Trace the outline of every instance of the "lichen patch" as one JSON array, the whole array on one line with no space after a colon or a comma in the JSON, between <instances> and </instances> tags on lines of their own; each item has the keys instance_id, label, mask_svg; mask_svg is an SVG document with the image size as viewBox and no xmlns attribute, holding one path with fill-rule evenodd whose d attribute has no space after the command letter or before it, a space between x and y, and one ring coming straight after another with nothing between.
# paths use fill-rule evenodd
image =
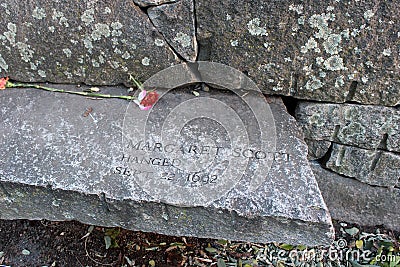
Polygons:
<instances>
[{"instance_id":1,"label":"lichen patch","mask_svg":"<svg viewBox=\"0 0 400 267\"><path fill-rule=\"evenodd\" d=\"M321 80L312 75L311 77L312 78L308 80L305 86L307 91L313 91L322 88L324 84L321 81Z\"/></svg>"},{"instance_id":2,"label":"lichen patch","mask_svg":"<svg viewBox=\"0 0 400 267\"><path fill-rule=\"evenodd\" d=\"M21 42L17 42L16 45L20 53L21 59L26 62L29 62L30 60L33 56L34 52L31 48L31 46L25 43Z\"/></svg>"},{"instance_id":3,"label":"lichen patch","mask_svg":"<svg viewBox=\"0 0 400 267\"><path fill-rule=\"evenodd\" d=\"M333 55L337 54L343 49L339 46L342 40L342 38L340 34L332 34L327 37L327 39L323 42L323 46L324 48L326 53Z\"/></svg>"},{"instance_id":4,"label":"lichen patch","mask_svg":"<svg viewBox=\"0 0 400 267\"><path fill-rule=\"evenodd\" d=\"M325 39L327 39L332 30L327 26L329 26L328 21L334 21L335 19L335 15L331 13L323 13L321 14L315 14L310 17L308 21L311 27L314 28L319 29L317 30L319 31L314 34L315 38L320 39L320 38Z\"/></svg>"},{"instance_id":5,"label":"lichen patch","mask_svg":"<svg viewBox=\"0 0 400 267\"><path fill-rule=\"evenodd\" d=\"M46 77L46 72L42 70L38 70L38 75L44 78Z\"/></svg>"},{"instance_id":6,"label":"lichen patch","mask_svg":"<svg viewBox=\"0 0 400 267\"><path fill-rule=\"evenodd\" d=\"M308 53L306 52L313 50L313 48L315 52L320 52L319 47L318 49L318 44L314 38L312 36L303 47L302 45L300 52L301 51L303 53Z\"/></svg>"},{"instance_id":7,"label":"lichen patch","mask_svg":"<svg viewBox=\"0 0 400 267\"><path fill-rule=\"evenodd\" d=\"M157 46L161 47L165 45L165 44L164 40L157 38L154 40L154 44Z\"/></svg>"},{"instance_id":8,"label":"lichen patch","mask_svg":"<svg viewBox=\"0 0 400 267\"><path fill-rule=\"evenodd\" d=\"M70 58L72 53L70 49L69 48L65 48L64 47L63 52L66 56L68 58Z\"/></svg>"},{"instance_id":9,"label":"lichen patch","mask_svg":"<svg viewBox=\"0 0 400 267\"><path fill-rule=\"evenodd\" d=\"M247 23L248 31L249 31L251 35L260 36L267 36L268 34L265 27L261 27L260 24L260 20L259 18L255 18L251 20Z\"/></svg>"},{"instance_id":10,"label":"lichen patch","mask_svg":"<svg viewBox=\"0 0 400 267\"><path fill-rule=\"evenodd\" d=\"M144 57L141 62L143 64L141 65L148 66L150 65L150 59L148 57Z\"/></svg>"},{"instance_id":11,"label":"lichen patch","mask_svg":"<svg viewBox=\"0 0 400 267\"><path fill-rule=\"evenodd\" d=\"M109 37L111 33L110 29L108 25L103 23L98 23L94 25L94 29L92 33L91 34L92 40L96 41L101 39L103 37Z\"/></svg>"},{"instance_id":12,"label":"lichen patch","mask_svg":"<svg viewBox=\"0 0 400 267\"><path fill-rule=\"evenodd\" d=\"M81 17L81 21L83 21L86 26L87 26L93 22L94 22L94 10L95 9L91 8L85 11L84 12Z\"/></svg>"},{"instance_id":13,"label":"lichen patch","mask_svg":"<svg viewBox=\"0 0 400 267\"><path fill-rule=\"evenodd\" d=\"M182 32L178 32L173 40L177 42L183 47L190 47L192 45L192 41L191 37L187 34Z\"/></svg>"},{"instance_id":14,"label":"lichen patch","mask_svg":"<svg viewBox=\"0 0 400 267\"><path fill-rule=\"evenodd\" d=\"M389 56L393 53L392 52L390 48L387 48L383 50L382 54L385 56Z\"/></svg>"},{"instance_id":15,"label":"lichen patch","mask_svg":"<svg viewBox=\"0 0 400 267\"><path fill-rule=\"evenodd\" d=\"M291 4L289 7L289 11L293 11L300 15L301 14L303 13L303 9L304 9L303 5L299 4L300 5Z\"/></svg>"},{"instance_id":16,"label":"lichen patch","mask_svg":"<svg viewBox=\"0 0 400 267\"><path fill-rule=\"evenodd\" d=\"M324 61L324 65L325 69L332 71L344 70L346 69L343 64L343 60L340 56L336 55L333 55Z\"/></svg>"},{"instance_id":17,"label":"lichen patch","mask_svg":"<svg viewBox=\"0 0 400 267\"><path fill-rule=\"evenodd\" d=\"M0 71L3 70L7 71L9 66L8 65L0 53Z\"/></svg>"},{"instance_id":18,"label":"lichen patch","mask_svg":"<svg viewBox=\"0 0 400 267\"><path fill-rule=\"evenodd\" d=\"M121 29L123 28L123 24L121 22L117 21L113 22L112 21L111 26L112 30L111 35L114 37L118 36L117 37L122 35L122 33Z\"/></svg>"},{"instance_id":19,"label":"lichen patch","mask_svg":"<svg viewBox=\"0 0 400 267\"><path fill-rule=\"evenodd\" d=\"M374 12L372 10L369 10L365 11L363 15L366 20L370 20L374 15Z\"/></svg>"},{"instance_id":20,"label":"lichen patch","mask_svg":"<svg viewBox=\"0 0 400 267\"><path fill-rule=\"evenodd\" d=\"M44 9L42 8L37 7L33 10L32 15L35 19L36 19L40 20L46 17L46 14Z\"/></svg>"},{"instance_id":21,"label":"lichen patch","mask_svg":"<svg viewBox=\"0 0 400 267\"><path fill-rule=\"evenodd\" d=\"M15 44L16 30L16 25L10 22L7 25L7 27L8 31L4 32L4 35L8 41L9 41L11 45L13 45Z\"/></svg>"}]
</instances>

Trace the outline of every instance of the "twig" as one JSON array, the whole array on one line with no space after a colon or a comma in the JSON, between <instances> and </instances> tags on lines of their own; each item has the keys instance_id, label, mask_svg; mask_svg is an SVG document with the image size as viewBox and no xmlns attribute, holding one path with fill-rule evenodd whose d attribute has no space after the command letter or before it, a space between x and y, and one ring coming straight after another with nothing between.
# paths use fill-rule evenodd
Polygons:
<instances>
[{"instance_id":1,"label":"twig","mask_svg":"<svg viewBox=\"0 0 400 267\"><path fill-rule=\"evenodd\" d=\"M115 266L116 261L110 264L104 263L102 263L92 258L89 254L87 248L87 243L88 237L86 237L84 242L84 246L86 254L87 257L95 263L100 265L107 266Z\"/></svg>"},{"instance_id":2,"label":"twig","mask_svg":"<svg viewBox=\"0 0 400 267\"><path fill-rule=\"evenodd\" d=\"M71 94L80 95L90 97L111 98L115 98L128 100L132 100L136 99L136 97L128 95L118 95L102 94L90 92L85 92L75 91L60 89L53 88L40 85L24 83L14 83L8 82L6 87L15 88L34 88L52 92L66 93Z\"/></svg>"}]
</instances>

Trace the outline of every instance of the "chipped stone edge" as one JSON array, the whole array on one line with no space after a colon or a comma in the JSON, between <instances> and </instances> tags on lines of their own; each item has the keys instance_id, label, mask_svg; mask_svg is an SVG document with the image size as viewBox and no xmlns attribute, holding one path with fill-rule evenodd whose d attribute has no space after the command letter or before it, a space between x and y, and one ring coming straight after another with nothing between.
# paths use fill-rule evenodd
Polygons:
<instances>
[{"instance_id":1,"label":"chipped stone edge","mask_svg":"<svg viewBox=\"0 0 400 267\"><path fill-rule=\"evenodd\" d=\"M78 192L0 181L0 209L4 211L0 215L0 219L26 219L37 220L44 219L56 221L73 220L78 220L83 223L111 227L121 227L131 230L149 232L157 232L161 234L180 236L194 236L202 238L227 239L235 241L256 242L266 243L271 242L280 242L292 244L301 244L309 246L330 245L333 240L331 225L318 223L311 223L276 217L258 217L250 219L242 217L231 211L206 207L187 208L151 202L146 203L129 200L117 200L91 194L83 194Z\"/></svg>"}]
</instances>

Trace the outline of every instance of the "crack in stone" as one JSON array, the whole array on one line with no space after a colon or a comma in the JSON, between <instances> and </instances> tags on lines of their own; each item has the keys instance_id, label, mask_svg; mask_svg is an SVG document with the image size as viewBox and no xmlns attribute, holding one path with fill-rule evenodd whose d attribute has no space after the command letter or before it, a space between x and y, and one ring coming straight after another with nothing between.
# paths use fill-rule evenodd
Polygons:
<instances>
[{"instance_id":1,"label":"crack in stone","mask_svg":"<svg viewBox=\"0 0 400 267\"><path fill-rule=\"evenodd\" d=\"M106 196L104 192L103 192L99 195L100 201L103 205L101 205L104 209L107 212L111 212L110 207L109 209L109 205L107 201Z\"/></svg>"},{"instance_id":2,"label":"crack in stone","mask_svg":"<svg viewBox=\"0 0 400 267\"><path fill-rule=\"evenodd\" d=\"M332 139L336 141L339 133L340 129L341 126L339 125L335 125L335 127L334 131L332 135Z\"/></svg>"},{"instance_id":3,"label":"crack in stone","mask_svg":"<svg viewBox=\"0 0 400 267\"><path fill-rule=\"evenodd\" d=\"M145 8L153 6L159 6L165 4L169 4L178 2L175 0L146 0L133 0L134 2L137 6Z\"/></svg>"},{"instance_id":4,"label":"crack in stone","mask_svg":"<svg viewBox=\"0 0 400 267\"><path fill-rule=\"evenodd\" d=\"M377 166L378 163L380 158L381 158L383 152L381 151L380 151L376 153L371 163L370 170L371 174L374 171Z\"/></svg>"},{"instance_id":5,"label":"crack in stone","mask_svg":"<svg viewBox=\"0 0 400 267\"><path fill-rule=\"evenodd\" d=\"M379 144L378 147L380 149L386 150L386 151L388 150L387 145L388 135L389 134L385 133L382 138L382 139Z\"/></svg>"},{"instance_id":6,"label":"crack in stone","mask_svg":"<svg viewBox=\"0 0 400 267\"><path fill-rule=\"evenodd\" d=\"M353 180L368 186L378 188L382 188L386 189L389 187L377 185L366 183L356 179L356 178L339 173L336 172L324 166L317 160L313 160L309 162L312 163L316 163L322 168L330 173L337 175L341 177ZM399 186L395 186L392 188L396 188L398 189L400 188Z\"/></svg>"},{"instance_id":7,"label":"crack in stone","mask_svg":"<svg viewBox=\"0 0 400 267\"><path fill-rule=\"evenodd\" d=\"M148 14L147 9L151 7L152 6L149 6L143 7L137 4L136 3L134 0L132 0L133 5L134 5L139 8L139 10L143 12L143 14L145 14L148 19L149 22L160 35L168 46L168 47L175 56L177 58L182 61L187 61L176 51L175 50L167 40L164 36L154 24L152 20L150 18ZM170 4L173 2L169 3Z\"/></svg>"},{"instance_id":8,"label":"crack in stone","mask_svg":"<svg viewBox=\"0 0 400 267\"><path fill-rule=\"evenodd\" d=\"M295 73L293 76L293 81L294 79L293 85L294 86L288 89L292 92L289 92L289 94L293 97L297 99L299 98L296 98L296 95L298 91L298 86L300 75L299 73Z\"/></svg>"},{"instance_id":9,"label":"crack in stone","mask_svg":"<svg viewBox=\"0 0 400 267\"><path fill-rule=\"evenodd\" d=\"M199 56L199 45L197 37L197 22L196 5L196 0L192 0L193 7L192 5L193 11L193 17L194 31L194 35L196 46L196 50L197 48L196 54L195 61L197 61Z\"/></svg>"},{"instance_id":10,"label":"crack in stone","mask_svg":"<svg viewBox=\"0 0 400 267\"><path fill-rule=\"evenodd\" d=\"M11 197L11 195L6 189L3 184L4 183L0 183L0 188L3 193L9 198Z\"/></svg>"},{"instance_id":11,"label":"crack in stone","mask_svg":"<svg viewBox=\"0 0 400 267\"><path fill-rule=\"evenodd\" d=\"M321 166L325 168L326 167L326 163L328 162L331 157L331 155L333 150L333 146L334 142L331 142L331 143L326 153L320 158L316 160Z\"/></svg>"},{"instance_id":12,"label":"crack in stone","mask_svg":"<svg viewBox=\"0 0 400 267\"><path fill-rule=\"evenodd\" d=\"M345 102L349 102L352 101L355 95L358 84L358 82L356 81L352 81L352 82L349 89L348 94L346 96Z\"/></svg>"},{"instance_id":13,"label":"crack in stone","mask_svg":"<svg viewBox=\"0 0 400 267\"><path fill-rule=\"evenodd\" d=\"M198 54L198 43L196 35L196 29L195 6L193 0L181 0L173 3L167 3L155 6L151 6L144 10L152 24L163 36L165 41L167 42L169 46L181 60L188 62L196 61ZM171 28L171 25L176 25L175 28ZM165 7L169 6L169 8Z\"/></svg>"}]
</instances>

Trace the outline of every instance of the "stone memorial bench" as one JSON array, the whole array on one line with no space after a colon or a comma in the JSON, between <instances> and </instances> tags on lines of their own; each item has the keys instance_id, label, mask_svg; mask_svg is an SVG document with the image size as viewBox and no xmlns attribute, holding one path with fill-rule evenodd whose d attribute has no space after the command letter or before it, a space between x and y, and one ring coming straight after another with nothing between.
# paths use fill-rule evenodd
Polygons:
<instances>
[{"instance_id":1,"label":"stone memorial bench","mask_svg":"<svg viewBox=\"0 0 400 267\"><path fill-rule=\"evenodd\" d=\"M330 244L333 239L332 219L368 225L382 225L399 231L400 221L398 205L400 198L400 136L399 17L400 3L383 1L248 1L180 0L84 1L76 2L45 0L4 1L0 5L0 77L5 84L0 92L0 219L21 219L77 220L84 223L160 233L259 242L279 242L310 245ZM104 96L140 97L141 89L156 91L160 98L146 111L130 100L96 97L83 91L95 92ZM132 76L144 82L143 87L131 93ZM15 88L7 87L5 77L9 77L8 84L21 84ZM53 92L38 89L53 88Z\"/></svg>"}]
</instances>

